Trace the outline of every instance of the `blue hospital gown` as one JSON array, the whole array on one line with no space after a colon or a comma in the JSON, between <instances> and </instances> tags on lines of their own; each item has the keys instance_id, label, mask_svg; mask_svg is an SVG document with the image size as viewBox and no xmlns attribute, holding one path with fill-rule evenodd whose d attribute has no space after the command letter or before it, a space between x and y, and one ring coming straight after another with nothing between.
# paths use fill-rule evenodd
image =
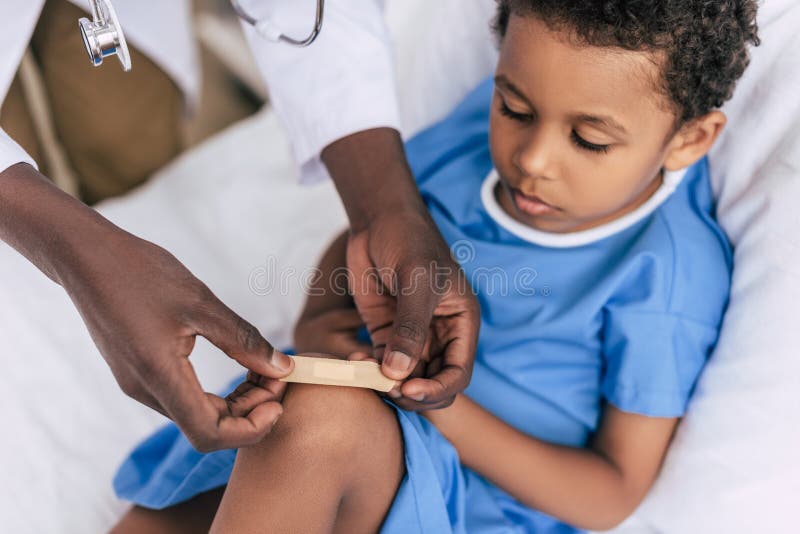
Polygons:
<instances>
[{"instance_id":1,"label":"blue hospital gown","mask_svg":"<svg viewBox=\"0 0 800 534\"><path fill-rule=\"evenodd\" d=\"M492 166L488 145L488 118L493 87L489 80L475 89L449 117L407 143L408 157L431 214L477 292L483 314L473 379L466 394L503 420L529 435L555 443L582 448L596 429L605 401L624 411L657 417L675 417L684 414L692 389L716 341L729 290L731 254L727 240L712 217L713 205L706 159L674 177L672 188L662 188L649 207L623 223L565 237L518 228L500 213L492 194ZM388 533L568 533L576 529L529 508L460 463L455 449L426 419L395 408L403 434L407 472L382 529ZM236 453L230 450L206 454L195 452L173 424L168 426L141 444L122 465L113 483L119 496L149 508L165 508L227 483Z\"/></svg>"}]
</instances>

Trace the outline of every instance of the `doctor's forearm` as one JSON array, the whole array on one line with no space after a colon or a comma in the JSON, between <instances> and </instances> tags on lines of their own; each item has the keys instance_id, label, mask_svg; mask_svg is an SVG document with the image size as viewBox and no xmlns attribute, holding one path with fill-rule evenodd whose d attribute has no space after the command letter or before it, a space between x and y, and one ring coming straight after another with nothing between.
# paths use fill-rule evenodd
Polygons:
<instances>
[{"instance_id":1,"label":"doctor's forearm","mask_svg":"<svg viewBox=\"0 0 800 534\"><path fill-rule=\"evenodd\" d=\"M429 357L425 349L427 345L437 347L443 364L418 379L405 381L402 395L394 401L403 409L414 410L438 408L447 405L467 385L473 364L480 321L477 299L468 287L465 277L425 205L408 164L400 134L392 128L377 128L356 133L333 143L322 152L322 159L335 182L349 217L350 227L347 244L347 265L356 286L352 288L354 300L370 333L374 344L380 345L386 357L381 360L383 373L396 380L406 380L416 368L420 359ZM380 272L381 283L370 283L374 272Z\"/></svg>"},{"instance_id":2,"label":"doctor's forearm","mask_svg":"<svg viewBox=\"0 0 800 534\"><path fill-rule=\"evenodd\" d=\"M353 229L358 230L368 225L377 215L384 215L395 210L413 210L424 217L428 216L405 156L404 147L399 132L390 128L377 128L356 133L339 140L328 146L322 153L322 158L340 194Z\"/></svg>"},{"instance_id":3,"label":"doctor's forearm","mask_svg":"<svg viewBox=\"0 0 800 534\"><path fill-rule=\"evenodd\" d=\"M112 234L119 229L90 208L61 191L30 165L22 163L12 166L0 174L0 240L5 241L35 265L52 280L63 286L68 285L73 266L81 260L80 243L89 244L94 248L98 243L98 236Z\"/></svg>"}]
</instances>

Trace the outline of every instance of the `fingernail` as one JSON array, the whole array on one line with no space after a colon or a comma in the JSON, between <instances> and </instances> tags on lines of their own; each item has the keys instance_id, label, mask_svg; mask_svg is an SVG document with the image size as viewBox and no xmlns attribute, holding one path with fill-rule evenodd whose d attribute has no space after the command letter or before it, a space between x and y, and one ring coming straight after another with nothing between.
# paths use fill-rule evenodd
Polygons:
<instances>
[{"instance_id":1,"label":"fingernail","mask_svg":"<svg viewBox=\"0 0 800 534\"><path fill-rule=\"evenodd\" d=\"M387 393L389 397L395 400L401 398L402 394L398 391L393 389L394 390L391 390Z\"/></svg>"},{"instance_id":2,"label":"fingernail","mask_svg":"<svg viewBox=\"0 0 800 534\"><path fill-rule=\"evenodd\" d=\"M420 402L424 401L425 397L425 395L421 393L416 395L411 395L408 397L418 402Z\"/></svg>"},{"instance_id":3,"label":"fingernail","mask_svg":"<svg viewBox=\"0 0 800 534\"><path fill-rule=\"evenodd\" d=\"M409 372L412 370L413 362L411 358L403 352L398 351L394 351L389 354L386 360L387 365L396 371L405 372Z\"/></svg>"},{"instance_id":4,"label":"fingernail","mask_svg":"<svg viewBox=\"0 0 800 534\"><path fill-rule=\"evenodd\" d=\"M282 372L288 372L291 368L292 362L290 357L281 352L276 350L273 354L273 364Z\"/></svg>"},{"instance_id":5,"label":"fingernail","mask_svg":"<svg viewBox=\"0 0 800 534\"><path fill-rule=\"evenodd\" d=\"M283 412L281 412L274 420L272 424L271 429L274 429Z\"/></svg>"}]
</instances>

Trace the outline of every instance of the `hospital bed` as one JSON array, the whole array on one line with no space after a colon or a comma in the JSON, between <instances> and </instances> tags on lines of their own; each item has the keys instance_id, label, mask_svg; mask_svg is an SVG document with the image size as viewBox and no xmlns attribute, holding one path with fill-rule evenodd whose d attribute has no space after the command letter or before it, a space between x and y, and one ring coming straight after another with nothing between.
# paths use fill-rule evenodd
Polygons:
<instances>
[{"instance_id":1,"label":"hospital bed","mask_svg":"<svg viewBox=\"0 0 800 534\"><path fill-rule=\"evenodd\" d=\"M800 501L800 464L795 453L800 440L800 192L800 4L792 0L766 0L760 16L763 45L753 53L753 63L726 109L730 126L710 157L719 218L736 250L731 300L719 344L698 386L688 414L679 429L658 482L637 513L618 530L619 534L797 532L795 509ZM119 462L136 442L163 423L163 418L122 395L66 295L7 246L0 244L0 474L0 532L104 532L126 508L113 495L110 478ZM226 302L279 346L289 345L292 324L303 301L304 268L313 265L323 246L345 226L345 216L331 183L300 187L284 135L274 117L267 111L237 125L181 158L139 191L99 206L102 213L124 228L168 248ZM406 136L444 115L476 82L491 71L495 53L485 23L493 3L456 0L389 2L389 18L397 44L398 79ZM221 389L241 369L202 341L191 358L207 390ZM446 35L438 31L436 24L455 8L465 20ZM284 278L267 275L277 270Z\"/></svg>"}]
</instances>

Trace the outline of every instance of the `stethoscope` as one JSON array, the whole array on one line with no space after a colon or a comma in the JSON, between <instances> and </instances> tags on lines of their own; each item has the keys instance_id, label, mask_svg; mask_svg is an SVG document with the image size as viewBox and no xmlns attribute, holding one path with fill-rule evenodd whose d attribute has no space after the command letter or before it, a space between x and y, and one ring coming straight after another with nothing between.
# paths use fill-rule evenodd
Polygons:
<instances>
[{"instance_id":1,"label":"stethoscope","mask_svg":"<svg viewBox=\"0 0 800 534\"><path fill-rule=\"evenodd\" d=\"M117 56L125 72L130 71L132 66L128 46L117 15L110 0L90 0L93 21L83 17L79 21L79 26L85 47L93 66L100 66L105 58L113 55ZM301 40L292 38L283 34L279 27L268 18L260 20L252 16L243 8L238 0L230 0L237 15L245 21L253 26L259 35L273 42L284 42L295 46L306 47L315 41L321 31L324 15L324 0L317 0L316 14L314 26L310 34L306 38Z\"/></svg>"}]
</instances>

